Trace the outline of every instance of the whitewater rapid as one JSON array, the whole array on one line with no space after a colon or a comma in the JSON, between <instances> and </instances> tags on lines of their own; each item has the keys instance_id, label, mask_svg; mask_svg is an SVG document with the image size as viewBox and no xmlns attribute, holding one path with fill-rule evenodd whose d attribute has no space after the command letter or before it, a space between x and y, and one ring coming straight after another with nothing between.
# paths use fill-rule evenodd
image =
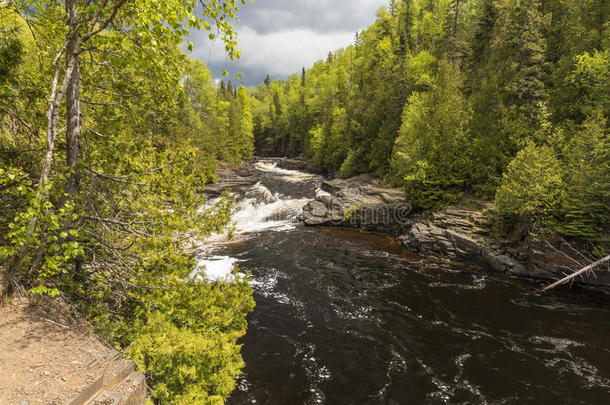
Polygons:
<instances>
[{"instance_id":1,"label":"whitewater rapid","mask_svg":"<svg viewBox=\"0 0 610 405\"><path fill-rule=\"evenodd\" d=\"M197 258L198 262L194 275L203 276L212 281L232 279L234 269L240 262L236 259L228 256L216 255L215 251L230 243L236 243L258 233L270 231L275 232L287 231L295 228L298 223L298 218L302 213L302 209L305 204L316 197L327 193L318 187L323 179L319 176L298 171L278 168L276 162L259 162L254 165L256 172L256 179L261 178L255 185L231 193L237 202L232 214L231 239L225 234L216 234L212 235L201 242ZM295 184L305 182L315 184L315 194L307 196L292 196L285 192L282 183ZM219 198L208 201L207 206L212 206L218 202Z\"/></svg>"}]
</instances>

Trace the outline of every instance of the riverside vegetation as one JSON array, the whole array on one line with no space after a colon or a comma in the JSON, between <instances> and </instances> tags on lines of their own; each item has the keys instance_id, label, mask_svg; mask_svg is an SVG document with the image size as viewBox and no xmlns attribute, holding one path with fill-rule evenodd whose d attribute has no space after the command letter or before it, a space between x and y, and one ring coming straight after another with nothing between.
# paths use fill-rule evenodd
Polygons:
<instances>
[{"instance_id":1,"label":"riverside vegetation","mask_svg":"<svg viewBox=\"0 0 610 405\"><path fill-rule=\"evenodd\" d=\"M193 240L225 229L230 219L231 199L225 199L203 210L204 198L198 191L204 184L214 180L216 160L236 162L253 155L252 117L245 87L217 89L205 64L188 58L180 49L189 29L207 29L211 38L220 37L230 58L239 55L231 22L240 3L233 0L192 1L108 0L96 2L73 0L58 2L8 0L0 2L0 269L4 268L0 292L4 297L17 289L71 300L114 345L123 348L147 375L153 401L167 404L222 403L233 389L243 364L237 339L246 332L246 316L255 306L246 277L237 277L233 283L196 281L190 276L196 263L186 251Z\"/></svg>"},{"instance_id":2,"label":"riverside vegetation","mask_svg":"<svg viewBox=\"0 0 610 405\"><path fill-rule=\"evenodd\" d=\"M283 81L266 80L255 89L254 124L257 149L271 155L308 155L318 164L345 177L374 172L390 184L403 186L407 199L418 210L431 210L458 201L465 192L496 202L499 228L508 233L552 233L583 242L599 257L610 247L610 141L608 117L610 110L610 5L604 1L577 2L572 0L397 0L378 10L375 24L356 34L354 44L329 54L327 59Z\"/></svg>"},{"instance_id":3,"label":"riverside vegetation","mask_svg":"<svg viewBox=\"0 0 610 405\"><path fill-rule=\"evenodd\" d=\"M346 177L371 172L402 188L418 210L435 209L469 192L496 202L499 223L506 227L531 232L555 232L566 237L590 242L590 249L600 255L609 248L610 146L608 115L610 111L610 4L606 1L543 0L398 0L379 10L375 24L356 35L355 43L285 81L266 81L252 90L223 83L216 88L205 65L184 55L190 29L204 29L222 40L231 59L239 55L231 22L240 3L234 0L121 0L45 2L34 0L0 0L0 266L4 271L0 292L4 297L17 290L68 298L91 320L96 329L135 360L147 376L156 403L222 403L232 391L243 364L237 340L246 330L246 316L255 306L247 277L238 277L232 282L209 282L191 277L196 261L187 253L192 241L228 228L233 201L229 196L208 207L200 189L215 178L216 160L237 163L254 154L311 156L316 164Z\"/></svg>"}]
</instances>

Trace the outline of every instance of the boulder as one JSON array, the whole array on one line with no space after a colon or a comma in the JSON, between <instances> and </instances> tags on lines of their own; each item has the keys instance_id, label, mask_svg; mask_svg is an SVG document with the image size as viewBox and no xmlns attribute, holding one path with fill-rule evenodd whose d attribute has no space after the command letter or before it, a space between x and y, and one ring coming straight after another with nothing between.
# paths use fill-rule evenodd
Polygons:
<instances>
[{"instance_id":1,"label":"boulder","mask_svg":"<svg viewBox=\"0 0 610 405\"><path fill-rule=\"evenodd\" d=\"M295 157L297 158L274 158L273 160L277 162L277 167L288 170L296 170L314 174L326 175L329 174L327 170L315 164L311 159L305 158Z\"/></svg>"},{"instance_id":2,"label":"boulder","mask_svg":"<svg viewBox=\"0 0 610 405\"><path fill-rule=\"evenodd\" d=\"M239 191L241 189L249 187L257 183L258 181L255 176L257 170L250 164L245 164L233 168L220 165L217 167L216 176L216 182L206 185L204 191L207 196L213 198L220 196L225 190Z\"/></svg>"},{"instance_id":3,"label":"boulder","mask_svg":"<svg viewBox=\"0 0 610 405\"><path fill-rule=\"evenodd\" d=\"M354 228L392 235L398 235L409 228L409 218L411 211L411 207L404 199L402 190L382 187L375 178L369 175L362 175L349 179L336 179L324 181L320 187L323 192L314 200L306 204L300 218L306 226L325 226Z\"/></svg>"}]
</instances>

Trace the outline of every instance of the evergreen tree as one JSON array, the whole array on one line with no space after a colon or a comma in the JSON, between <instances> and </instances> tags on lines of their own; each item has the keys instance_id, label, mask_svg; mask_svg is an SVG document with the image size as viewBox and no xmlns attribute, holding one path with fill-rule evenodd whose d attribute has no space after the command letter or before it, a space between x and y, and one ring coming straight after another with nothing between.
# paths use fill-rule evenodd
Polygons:
<instances>
[{"instance_id":1,"label":"evergreen tree","mask_svg":"<svg viewBox=\"0 0 610 405\"><path fill-rule=\"evenodd\" d=\"M469 158L467 146L470 138L469 129L472 112L467 101L460 91L461 81L460 74L450 62L442 61L434 89L425 93L413 93L405 106L401 128L393 150L391 166L393 175L405 184L407 198L419 209L434 208L447 202L454 202L459 198L461 190L469 177Z\"/></svg>"},{"instance_id":2,"label":"evergreen tree","mask_svg":"<svg viewBox=\"0 0 610 405\"><path fill-rule=\"evenodd\" d=\"M535 129L538 124L539 110L541 102L545 101L547 96L544 82L546 65L545 55L546 51L546 39L542 36L543 21L539 8L538 0L512 0L501 12L497 28L494 36L490 58L492 62L490 69L496 69L499 73L498 77L503 103L510 110L524 119Z\"/></svg>"},{"instance_id":3,"label":"evergreen tree","mask_svg":"<svg viewBox=\"0 0 610 405\"><path fill-rule=\"evenodd\" d=\"M408 51L412 51L414 47L412 34L414 14L414 0L403 0L399 11L397 32L399 44L399 53L404 56Z\"/></svg>"},{"instance_id":4,"label":"evergreen tree","mask_svg":"<svg viewBox=\"0 0 610 405\"><path fill-rule=\"evenodd\" d=\"M232 83L230 79L229 79L227 83L227 85L225 93L225 97L229 98L234 96L234 91Z\"/></svg>"},{"instance_id":5,"label":"evergreen tree","mask_svg":"<svg viewBox=\"0 0 610 405\"><path fill-rule=\"evenodd\" d=\"M608 206L610 199L610 132L607 127L606 120L600 111L596 111L583 125L579 132L568 142L563 151L565 172L566 194L561 210L562 220L559 228L562 233L574 237L599 241L604 251L610 249L610 211Z\"/></svg>"},{"instance_id":6,"label":"evergreen tree","mask_svg":"<svg viewBox=\"0 0 610 405\"><path fill-rule=\"evenodd\" d=\"M327 58L287 80L259 86L252 94L259 104L253 109L256 143L265 153L298 155L307 154L320 164L344 177L373 172L405 188L409 199L421 208L437 207L457 199L463 190L475 191L481 198L490 199L511 187L516 194L520 187L506 186L526 171L523 164L537 158L558 163L566 172L580 173L576 159L563 148L572 143L577 151L578 140L601 144L598 137L587 135L594 132L591 117L601 114L607 124L610 113L610 50L610 26L607 21L608 2L601 0L579 3L562 0L449 0L441 2L429 0L402 0L378 9L375 23L355 36L353 45L329 54ZM581 176L550 179L560 190L567 189L565 202L554 204L551 216L558 231L562 222L576 229L571 235L582 236L600 223L590 219L599 214L585 214L609 205L599 202L604 192L599 182L590 181L592 193L584 194L585 182L577 187L575 178L586 179L590 171L584 169ZM596 202L587 207L579 202L579 192ZM511 202L530 197L527 190L521 190ZM510 165L513 179L505 180ZM554 159L546 159L549 151L555 151ZM582 226L575 224L578 217L584 221ZM595 157L604 155L596 148ZM556 198L552 192L543 198Z\"/></svg>"},{"instance_id":7,"label":"evergreen tree","mask_svg":"<svg viewBox=\"0 0 610 405\"><path fill-rule=\"evenodd\" d=\"M494 0L483 0L481 5L480 16L475 29L474 36L472 40L467 72L469 76L469 88L473 91L479 90L481 86L481 82L486 72L484 70L490 57L492 41L498 16L498 11Z\"/></svg>"},{"instance_id":8,"label":"evergreen tree","mask_svg":"<svg viewBox=\"0 0 610 405\"><path fill-rule=\"evenodd\" d=\"M509 165L504 177L502 184L496 195L496 202L499 213L516 223L525 226L527 230L537 232L546 228L551 224L561 205L565 192L560 163L553 149L547 146L537 146L531 141L524 149L520 151Z\"/></svg>"},{"instance_id":9,"label":"evergreen tree","mask_svg":"<svg viewBox=\"0 0 610 405\"><path fill-rule=\"evenodd\" d=\"M250 100L245 87L242 84L237 92L237 98L240 111L239 144L240 148L239 155L241 159L246 159L252 156L254 152L254 145L253 124Z\"/></svg>"}]
</instances>

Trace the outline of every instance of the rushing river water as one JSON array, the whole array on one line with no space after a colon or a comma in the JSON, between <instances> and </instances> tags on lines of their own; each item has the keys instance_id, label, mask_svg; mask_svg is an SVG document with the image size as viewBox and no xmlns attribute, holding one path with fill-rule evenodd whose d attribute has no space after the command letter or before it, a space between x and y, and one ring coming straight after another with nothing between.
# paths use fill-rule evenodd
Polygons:
<instances>
[{"instance_id":1,"label":"rushing river water","mask_svg":"<svg viewBox=\"0 0 610 405\"><path fill-rule=\"evenodd\" d=\"M344 230L304 228L296 219L304 203L319 193L320 177L258 164L260 183L239 193L236 220L237 239L230 242L219 240L211 243L200 259L211 277L220 277L235 264L252 272L256 309L250 316L248 333L242 340L246 367L228 404L452 404L456 403L495 404L610 404L610 307L608 298L600 294L555 292L541 296L530 294L536 285L476 271L440 266L415 256L399 246L391 238Z\"/></svg>"}]
</instances>

